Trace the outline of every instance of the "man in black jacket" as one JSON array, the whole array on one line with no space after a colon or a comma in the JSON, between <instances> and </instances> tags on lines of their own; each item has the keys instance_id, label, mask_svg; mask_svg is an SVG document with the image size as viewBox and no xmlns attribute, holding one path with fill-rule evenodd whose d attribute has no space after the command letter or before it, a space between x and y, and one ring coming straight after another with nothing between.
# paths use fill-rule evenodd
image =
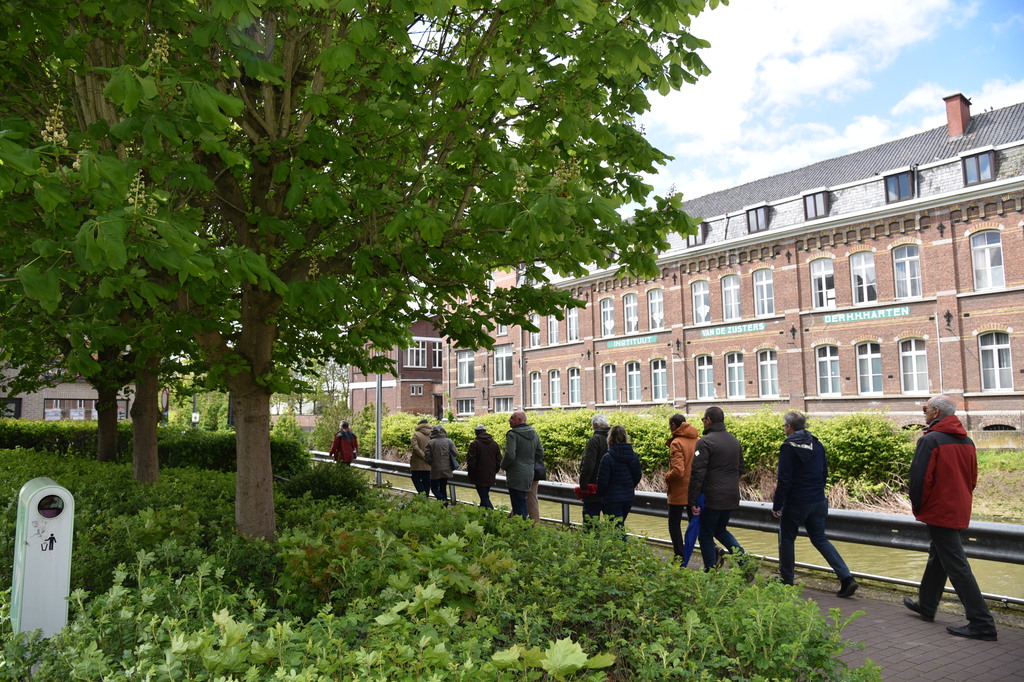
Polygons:
<instances>
[{"instance_id":1,"label":"man in black jacket","mask_svg":"<svg viewBox=\"0 0 1024 682\"><path fill-rule=\"evenodd\" d=\"M731 554L741 554L745 551L727 528L731 512L740 506L739 480L744 471L744 465L741 443L725 429L723 409L714 405L706 409L703 417L704 435L696 444L689 488L689 503L695 516L700 516L700 528L698 538L705 572L721 564L720 550L715 547L716 538ZM698 505L698 497L702 492L705 496L703 508Z\"/></svg>"},{"instance_id":2,"label":"man in black jacket","mask_svg":"<svg viewBox=\"0 0 1024 682\"><path fill-rule=\"evenodd\" d=\"M579 486L581 490L583 519L585 523L592 519L600 519L602 506L601 500L595 493L591 495L587 494L589 487L593 484L596 490L600 462L608 447L608 437L610 425L606 416L602 414L595 414L592 419L593 434L586 444L582 458L579 477Z\"/></svg>"}]
</instances>

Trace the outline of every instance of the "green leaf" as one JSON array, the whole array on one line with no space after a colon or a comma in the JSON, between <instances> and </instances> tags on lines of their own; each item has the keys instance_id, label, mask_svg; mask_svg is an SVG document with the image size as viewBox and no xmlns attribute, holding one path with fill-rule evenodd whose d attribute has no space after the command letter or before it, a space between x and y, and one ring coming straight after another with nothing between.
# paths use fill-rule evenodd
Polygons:
<instances>
[{"instance_id":1,"label":"green leaf","mask_svg":"<svg viewBox=\"0 0 1024 682\"><path fill-rule=\"evenodd\" d=\"M49 312L54 312L61 299L59 280L56 273L52 269L42 272L34 263L21 267L18 272L25 294L31 298L38 300L44 309Z\"/></svg>"}]
</instances>

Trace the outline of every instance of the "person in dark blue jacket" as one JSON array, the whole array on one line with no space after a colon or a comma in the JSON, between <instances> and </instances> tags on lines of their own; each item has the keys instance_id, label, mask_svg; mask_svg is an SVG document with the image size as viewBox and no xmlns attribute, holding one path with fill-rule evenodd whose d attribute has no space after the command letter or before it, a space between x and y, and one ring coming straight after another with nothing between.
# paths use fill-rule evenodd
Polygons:
<instances>
[{"instance_id":1,"label":"person in dark blue jacket","mask_svg":"<svg viewBox=\"0 0 1024 682\"><path fill-rule=\"evenodd\" d=\"M623 525L634 501L634 492L641 479L642 475L639 458L628 441L628 436L624 427L619 424L610 428L608 436L608 450L600 460L597 482L597 495L602 499L602 511L607 516L616 518L618 524Z\"/></svg>"},{"instance_id":2,"label":"person in dark blue jacket","mask_svg":"<svg viewBox=\"0 0 1024 682\"><path fill-rule=\"evenodd\" d=\"M806 418L801 412L790 411L784 416L786 438L780 448L778 466L778 482L773 498L773 515L780 519L779 540L779 558L780 576L783 583L792 585L794 580L795 554L794 544L800 526L803 525L812 544L832 568L841 582L837 597L852 597L859 586L837 550L826 537L825 528L828 506L824 491L828 472L827 458L824 447L806 428Z\"/></svg>"}]
</instances>

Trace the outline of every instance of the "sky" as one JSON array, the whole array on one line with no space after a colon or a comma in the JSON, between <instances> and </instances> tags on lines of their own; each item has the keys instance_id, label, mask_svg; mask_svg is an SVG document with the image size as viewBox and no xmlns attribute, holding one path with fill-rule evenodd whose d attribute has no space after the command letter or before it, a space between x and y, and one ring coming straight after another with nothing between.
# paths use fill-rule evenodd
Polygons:
<instances>
[{"instance_id":1,"label":"sky","mask_svg":"<svg viewBox=\"0 0 1024 682\"><path fill-rule=\"evenodd\" d=\"M650 180L659 195L673 188L690 199L946 124L944 96L962 92L972 101L971 114L1024 102L1024 3L1020 0L735 0L698 16L690 27L693 34L712 43L698 53L713 73L664 97L651 94L652 109L641 120L653 145L676 158Z\"/></svg>"}]
</instances>

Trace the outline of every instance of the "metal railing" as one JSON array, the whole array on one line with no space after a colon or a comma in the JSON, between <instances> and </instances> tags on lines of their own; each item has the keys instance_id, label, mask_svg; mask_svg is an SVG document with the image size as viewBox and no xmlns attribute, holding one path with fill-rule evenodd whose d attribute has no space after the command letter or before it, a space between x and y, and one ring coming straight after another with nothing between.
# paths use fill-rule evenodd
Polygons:
<instances>
[{"instance_id":1,"label":"metal railing","mask_svg":"<svg viewBox=\"0 0 1024 682\"><path fill-rule=\"evenodd\" d=\"M830 509L828 516L828 535L830 540L902 550L927 552L929 543L926 526L908 515ZM969 558L1024 565L1024 525L986 522L973 522L963 533L965 552ZM778 532L778 520L771 515L771 503L742 501L740 508L732 513L729 524L741 528L774 534ZM547 519L572 526L570 507L581 505L571 484L542 481L538 490L539 499L561 505L561 519ZM631 513L667 518L668 506L665 494L637 491ZM382 460L359 459L353 465L375 472L378 485L383 482L383 475L409 476L409 463ZM475 489L464 471L456 471L449 485L449 499L457 502L457 488ZM985 594L986 598L1009 604L1024 605L1024 599L999 595ZM894 578L854 573L858 576L905 585L918 584ZM507 493L504 476L499 476L491 492ZM324 452L313 452L314 460L330 461ZM829 571L827 567L800 563L805 567Z\"/></svg>"}]
</instances>

